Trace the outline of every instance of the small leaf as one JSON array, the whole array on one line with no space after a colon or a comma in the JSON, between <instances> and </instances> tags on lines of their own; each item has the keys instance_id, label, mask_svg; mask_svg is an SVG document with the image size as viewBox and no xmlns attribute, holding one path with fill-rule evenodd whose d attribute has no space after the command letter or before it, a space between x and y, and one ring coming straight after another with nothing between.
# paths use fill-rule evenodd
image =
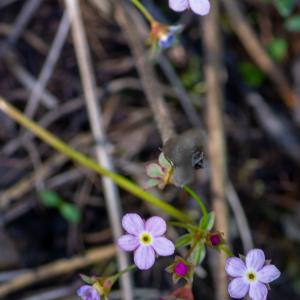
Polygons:
<instances>
[{"instance_id":1,"label":"small leaf","mask_svg":"<svg viewBox=\"0 0 300 300\"><path fill-rule=\"evenodd\" d=\"M79 223L81 219L81 215L79 211L74 204L68 203L69 202L64 202L59 208L59 210L62 216L68 221L72 223Z\"/></svg>"},{"instance_id":2,"label":"small leaf","mask_svg":"<svg viewBox=\"0 0 300 300\"><path fill-rule=\"evenodd\" d=\"M63 200L56 192L48 190L44 190L44 191L39 192L39 195L40 199L44 206L51 208L58 208L61 204L63 201Z\"/></svg>"},{"instance_id":3,"label":"small leaf","mask_svg":"<svg viewBox=\"0 0 300 300\"><path fill-rule=\"evenodd\" d=\"M239 70L244 80L249 86L254 87L258 87L262 84L265 77L264 73L255 65L253 63L247 62L241 62L239 65Z\"/></svg>"},{"instance_id":4,"label":"small leaf","mask_svg":"<svg viewBox=\"0 0 300 300\"><path fill-rule=\"evenodd\" d=\"M206 215L202 217L199 225L200 229L206 230L209 231L213 228L215 219L215 213L213 212L211 212Z\"/></svg>"},{"instance_id":5,"label":"small leaf","mask_svg":"<svg viewBox=\"0 0 300 300\"><path fill-rule=\"evenodd\" d=\"M294 0L273 0L274 2L274 4L277 10L282 17L286 17L290 15L296 3L296 1Z\"/></svg>"},{"instance_id":6,"label":"small leaf","mask_svg":"<svg viewBox=\"0 0 300 300\"><path fill-rule=\"evenodd\" d=\"M206 255L206 249L204 244L203 243L199 243L193 253L193 264L196 266L201 264L204 259Z\"/></svg>"},{"instance_id":7,"label":"small leaf","mask_svg":"<svg viewBox=\"0 0 300 300\"><path fill-rule=\"evenodd\" d=\"M271 58L278 62L282 61L286 56L287 54L288 48L288 44L286 40L282 38L273 38L271 42L267 45L267 49Z\"/></svg>"},{"instance_id":8,"label":"small leaf","mask_svg":"<svg viewBox=\"0 0 300 300\"><path fill-rule=\"evenodd\" d=\"M287 19L284 26L285 26L286 30L290 31L291 32L299 32L300 30L300 15L296 15L294 16L293 16Z\"/></svg>"},{"instance_id":9,"label":"small leaf","mask_svg":"<svg viewBox=\"0 0 300 300\"><path fill-rule=\"evenodd\" d=\"M178 248L184 247L190 244L192 239L192 238L191 234L185 234L183 235L177 239L175 243L175 247Z\"/></svg>"},{"instance_id":10,"label":"small leaf","mask_svg":"<svg viewBox=\"0 0 300 300\"><path fill-rule=\"evenodd\" d=\"M84 282L91 285L95 283L96 279L92 277L88 276L84 274L79 274L79 275Z\"/></svg>"}]
</instances>

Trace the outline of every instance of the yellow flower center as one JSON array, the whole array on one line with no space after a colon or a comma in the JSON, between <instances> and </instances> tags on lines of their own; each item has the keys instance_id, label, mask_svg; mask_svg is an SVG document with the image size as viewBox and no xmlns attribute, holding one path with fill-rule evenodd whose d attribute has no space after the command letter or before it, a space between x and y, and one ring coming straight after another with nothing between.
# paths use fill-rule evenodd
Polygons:
<instances>
[{"instance_id":1,"label":"yellow flower center","mask_svg":"<svg viewBox=\"0 0 300 300\"><path fill-rule=\"evenodd\" d=\"M248 272L247 275L247 279L251 282L257 281L256 280L256 274L253 272Z\"/></svg>"},{"instance_id":2,"label":"yellow flower center","mask_svg":"<svg viewBox=\"0 0 300 300\"><path fill-rule=\"evenodd\" d=\"M142 234L141 232L140 238L139 236L140 242L141 244L146 245L151 245L153 240L153 239L152 235L147 232L143 232Z\"/></svg>"}]
</instances>

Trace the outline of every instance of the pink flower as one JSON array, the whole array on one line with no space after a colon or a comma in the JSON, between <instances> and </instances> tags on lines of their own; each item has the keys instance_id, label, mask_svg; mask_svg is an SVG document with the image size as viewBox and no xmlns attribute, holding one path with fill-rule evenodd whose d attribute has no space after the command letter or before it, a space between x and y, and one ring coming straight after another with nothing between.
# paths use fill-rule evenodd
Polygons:
<instances>
[{"instance_id":1,"label":"pink flower","mask_svg":"<svg viewBox=\"0 0 300 300\"><path fill-rule=\"evenodd\" d=\"M77 291L77 295L83 299L84 300L100 300L101 298L97 291L93 286L87 285L82 285Z\"/></svg>"},{"instance_id":2,"label":"pink flower","mask_svg":"<svg viewBox=\"0 0 300 300\"><path fill-rule=\"evenodd\" d=\"M263 251L259 249L254 249L249 251L245 259L245 263L242 259L236 257L228 258L226 264L225 269L228 275L235 278L229 283L228 289L229 295L233 298L240 299L245 297L248 292L251 300L264 300L267 298L268 288L267 290L268 284L276 279L280 276L280 272L275 265L269 264L266 263L265 256Z\"/></svg>"},{"instance_id":3,"label":"pink flower","mask_svg":"<svg viewBox=\"0 0 300 300\"><path fill-rule=\"evenodd\" d=\"M210 2L207 0L169 0L169 5L171 9L177 12L181 12L185 10L190 8L193 12L199 15L206 15L209 13L210 7Z\"/></svg>"},{"instance_id":4,"label":"pink flower","mask_svg":"<svg viewBox=\"0 0 300 300\"><path fill-rule=\"evenodd\" d=\"M133 213L125 215L122 220L122 226L128 234L121 236L118 241L118 244L120 248L126 251L134 251L134 261L137 267L142 270L147 270L153 266L155 259L155 254L162 256L168 256L173 254L175 250L174 244L169 240L163 236L167 230L166 223L163 219L157 216L154 216L145 221L138 215Z\"/></svg>"}]
</instances>

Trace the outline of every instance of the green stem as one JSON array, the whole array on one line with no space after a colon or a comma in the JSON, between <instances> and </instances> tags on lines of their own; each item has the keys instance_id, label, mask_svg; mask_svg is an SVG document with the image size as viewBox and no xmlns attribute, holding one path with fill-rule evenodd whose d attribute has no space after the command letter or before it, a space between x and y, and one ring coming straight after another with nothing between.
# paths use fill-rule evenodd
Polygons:
<instances>
[{"instance_id":1,"label":"green stem","mask_svg":"<svg viewBox=\"0 0 300 300\"><path fill-rule=\"evenodd\" d=\"M183 213L171 205L167 203L147 192L125 177L102 167L96 162L87 156L75 150L46 130L28 118L17 109L0 96L0 109L20 124L28 129L42 140L58 151L64 154L77 163L97 172L98 174L109 177L113 182L142 200L146 201L159 208L169 215L183 222L191 222L189 218Z\"/></svg>"},{"instance_id":2,"label":"green stem","mask_svg":"<svg viewBox=\"0 0 300 300\"><path fill-rule=\"evenodd\" d=\"M201 209L203 216L206 216L208 213L206 207L201 199L191 188L186 185L184 185L183 188L185 191L186 192L198 203Z\"/></svg>"},{"instance_id":3,"label":"green stem","mask_svg":"<svg viewBox=\"0 0 300 300\"><path fill-rule=\"evenodd\" d=\"M150 13L140 1L136 0L131 0L132 3L136 6L149 22L150 24L154 22L155 22L155 21L151 14Z\"/></svg>"},{"instance_id":4,"label":"green stem","mask_svg":"<svg viewBox=\"0 0 300 300\"><path fill-rule=\"evenodd\" d=\"M228 246L226 245L221 245L220 248L223 252L227 254L228 257L233 257L235 256Z\"/></svg>"},{"instance_id":5,"label":"green stem","mask_svg":"<svg viewBox=\"0 0 300 300\"><path fill-rule=\"evenodd\" d=\"M129 271L136 269L136 265L133 264L131 265L126 268L122 270L116 274L117 278L118 278L122 275L128 272Z\"/></svg>"}]
</instances>

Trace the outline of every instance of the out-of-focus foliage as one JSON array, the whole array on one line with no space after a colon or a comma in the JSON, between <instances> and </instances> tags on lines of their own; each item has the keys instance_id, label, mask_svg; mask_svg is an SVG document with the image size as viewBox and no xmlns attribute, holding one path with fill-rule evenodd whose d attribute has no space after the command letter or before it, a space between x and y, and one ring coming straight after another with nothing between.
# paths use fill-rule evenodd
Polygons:
<instances>
[{"instance_id":1,"label":"out-of-focus foliage","mask_svg":"<svg viewBox=\"0 0 300 300\"><path fill-rule=\"evenodd\" d=\"M50 190L44 190L39 193L40 199L43 205L48 208L53 208L58 210L62 217L64 217L68 222L75 223L79 223L81 219L81 215L79 211L75 205L71 203L67 202L62 198L55 192Z\"/></svg>"}]
</instances>

